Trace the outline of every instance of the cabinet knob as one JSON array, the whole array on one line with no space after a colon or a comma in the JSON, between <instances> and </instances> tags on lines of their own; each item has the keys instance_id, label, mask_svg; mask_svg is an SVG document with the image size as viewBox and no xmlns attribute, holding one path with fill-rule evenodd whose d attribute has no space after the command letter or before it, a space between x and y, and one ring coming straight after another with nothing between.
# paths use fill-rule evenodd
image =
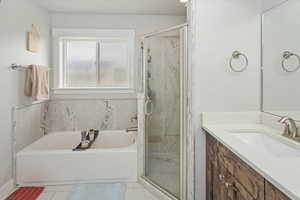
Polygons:
<instances>
[{"instance_id":1,"label":"cabinet knob","mask_svg":"<svg viewBox=\"0 0 300 200\"><path fill-rule=\"evenodd\" d=\"M227 189L232 188L235 192L239 192L238 188L237 188L232 184L227 182L226 181L225 186Z\"/></svg>"},{"instance_id":2,"label":"cabinet knob","mask_svg":"<svg viewBox=\"0 0 300 200\"><path fill-rule=\"evenodd\" d=\"M225 176L221 174L219 174L219 180L222 181L225 179Z\"/></svg>"},{"instance_id":3,"label":"cabinet knob","mask_svg":"<svg viewBox=\"0 0 300 200\"><path fill-rule=\"evenodd\" d=\"M227 188L229 188L233 186L231 183L227 183L226 181L225 186Z\"/></svg>"}]
</instances>

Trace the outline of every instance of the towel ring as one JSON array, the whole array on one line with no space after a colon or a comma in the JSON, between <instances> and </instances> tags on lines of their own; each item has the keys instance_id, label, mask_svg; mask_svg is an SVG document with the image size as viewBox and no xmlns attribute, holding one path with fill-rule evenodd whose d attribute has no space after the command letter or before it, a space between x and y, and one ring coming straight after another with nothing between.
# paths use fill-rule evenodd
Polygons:
<instances>
[{"instance_id":1,"label":"towel ring","mask_svg":"<svg viewBox=\"0 0 300 200\"><path fill-rule=\"evenodd\" d=\"M242 72L246 70L248 66L249 62L248 63L248 59L246 55L238 51L234 51L232 54L232 56L229 63L230 65L231 70L235 72ZM239 57L243 57L246 63L245 64L241 69L237 69L233 66L232 61L235 59L241 58Z\"/></svg>"},{"instance_id":2,"label":"towel ring","mask_svg":"<svg viewBox=\"0 0 300 200\"><path fill-rule=\"evenodd\" d=\"M283 54L282 63L282 67L285 72L295 72L299 70L300 66L300 59L299 55L292 53L288 51L285 51ZM288 68L285 63L286 63L287 60L291 58L292 57L296 57L298 61L298 66L294 69L291 70L289 69Z\"/></svg>"}]
</instances>

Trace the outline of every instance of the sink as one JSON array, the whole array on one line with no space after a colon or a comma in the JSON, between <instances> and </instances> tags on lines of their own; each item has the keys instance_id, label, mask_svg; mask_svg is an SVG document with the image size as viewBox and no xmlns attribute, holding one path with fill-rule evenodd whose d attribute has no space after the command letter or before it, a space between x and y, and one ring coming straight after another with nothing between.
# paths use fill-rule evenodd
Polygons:
<instances>
[{"instance_id":1,"label":"sink","mask_svg":"<svg viewBox=\"0 0 300 200\"><path fill-rule=\"evenodd\" d=\"M260 155L269 156L274 156L281 159L290 158L300 158L300 150L299 150L295 148L291 147L277 139L264 133L254 132L230 132L230 135L236 140L237 140L243 144L248 146L259 147L260 153Z\"/></svg>"}]
</instances>

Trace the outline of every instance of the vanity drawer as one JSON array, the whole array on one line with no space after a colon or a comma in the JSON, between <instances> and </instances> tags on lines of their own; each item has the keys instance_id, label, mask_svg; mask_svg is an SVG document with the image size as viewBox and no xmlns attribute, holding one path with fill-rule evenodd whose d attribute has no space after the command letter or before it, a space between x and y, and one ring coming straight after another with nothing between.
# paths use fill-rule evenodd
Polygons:
<instances>
[{"instance_id":1,"label":"vanity drawer","mask_svg":"<svg viewBox=\"0 0 300 200\"><path fill-rule=\"evenodd\" d=\"M286 196L280 191L270 183L267 181L265 181L266 198L266 200L291 200Z\"/></svg>"}]
</instances>

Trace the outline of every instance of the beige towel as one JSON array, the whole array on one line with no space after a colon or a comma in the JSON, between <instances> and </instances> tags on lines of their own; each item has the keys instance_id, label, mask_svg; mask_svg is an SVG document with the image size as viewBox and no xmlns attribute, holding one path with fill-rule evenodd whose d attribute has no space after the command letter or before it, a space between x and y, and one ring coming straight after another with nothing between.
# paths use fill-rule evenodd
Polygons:
<instances>
[{"instance_id":1,"label":"beige towel","mask_svg":"<svg viewBox=\"0 0 300 200\"><path fill-rule=\"evenodd\" d=\"M49 99L49 91L48 72L48 68L40 66L34 65L30 65L32 66L29 66L26 72L25 88L24 91L26 96L29 96L33 98L33 100L44 100Z\"/></svg>"}]
</instances>

